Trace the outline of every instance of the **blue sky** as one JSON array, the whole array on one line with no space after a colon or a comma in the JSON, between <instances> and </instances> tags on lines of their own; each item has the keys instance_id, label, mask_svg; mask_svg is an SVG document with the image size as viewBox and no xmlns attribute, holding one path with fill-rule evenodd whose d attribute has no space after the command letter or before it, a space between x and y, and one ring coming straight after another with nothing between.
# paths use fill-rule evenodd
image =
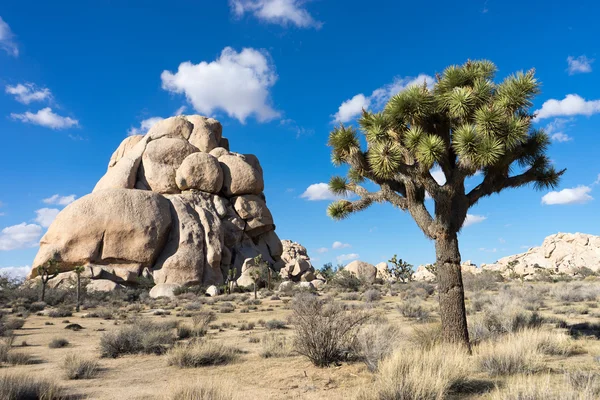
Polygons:
<instances>
[{"instance_id":1,"label":"blue sky","mask_svg":"<svg viewBox=\"0 0 600 400\"><path fill-rule=\"evenodd\" d=\"M389 95L418 78L420 82L452 64L485 57L498 64L498 80L515 71L535 68L543 86L533 108L539 111L538 126L548 128L554 140L549 155L558 167L569 169L556 192L536 192L529 188L508 191L480 202L471 212L471 224L460 233L462 259L488 263L541 243L546 236L559 231L599 234L600 166L598 162L600 110L598 45L600 4L593 2L486 0L454 2L410 2L334 0L139 1L99 2L64 1L58 2L37 1L3 2L0 6L0 268L13 271L30 265L36 251L36 244L55 214L73 199L88 194L105 171L111 153L129 133L143 132L150 122L182 112L215 116L222 122L233 151L257 154L264 169L268 204L276 220L278 236L300 242L308 248L316 266L358 258L375 264L396 254L416 265L434 261L434 248L408 216L386 205L377 206L337 223L324 214L331 195L319 184L342 172L331 165L327 137L336 120L351 124L361 107L376 109Z\"/></svg>"}]
</instances>

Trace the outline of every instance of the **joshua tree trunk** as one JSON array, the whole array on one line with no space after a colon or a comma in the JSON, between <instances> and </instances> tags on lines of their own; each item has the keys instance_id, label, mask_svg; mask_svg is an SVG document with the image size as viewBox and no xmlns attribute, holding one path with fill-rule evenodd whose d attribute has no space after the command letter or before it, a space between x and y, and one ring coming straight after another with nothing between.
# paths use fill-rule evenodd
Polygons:
<instances>
[{"instance_id":1,"label":"joshua tree trunk","mask_svg":"<svg viewBox=\"0 0 600 400\"><path fill-rule=\"evenodd\" d=\"M436 243L437 274L442 332L444 341L449 342L460 343L469 345L469 335L467 326L466 313L464 302L464 291L460 264L461 258L458 246L457 233L446 233L437 238Z\"/></svg>"},{"instance_id":2,"label":"joshua tree trunk","mask_svg":"<svg viewBox=\"0 0 600 400\"><path fill-rule=\"evenodd\" d=\"M40 301L43 302L44 302L45 298L45 293L47 280L46 282L42 276L41 281L41 296Z\"/></svg>"},{"instance_id":3,"label":"joshua tree trunk","mask_svg":"<svg viewBox=\"0 0 600 400\"><path fill-rule=\"evenodd\" d=\"M79 312L80 310L80 274L77 274L77 283L76 302L76 312Z\"/></svg>"},{"instance_id":4,"label":"joshua tree trunk","mask_svg":"<svg viewBox=\"0 0 600 400\"><path fill-rule=\"evenodd\" d=\"M254 298L256 301L257 297L257 283L258 282L254 281Z\"/></svg>"}]
</instances>

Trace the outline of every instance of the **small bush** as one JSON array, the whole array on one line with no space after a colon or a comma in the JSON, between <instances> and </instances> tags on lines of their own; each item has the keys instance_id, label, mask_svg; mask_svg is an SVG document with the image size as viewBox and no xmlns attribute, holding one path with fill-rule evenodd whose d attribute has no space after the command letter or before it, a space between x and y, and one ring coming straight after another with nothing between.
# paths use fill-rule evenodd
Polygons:
<instances>
[{"instance_id":1,"label":"small bush","mask_svg":"<svg viewBox=\"0 0 600 400\"><path fill-rule=\"evenodd\" d=\"M20 329L24 326L25 320L21 318L7 318L0 314L0 336L10 336L14 330Z\"/></svg>"},{"instance_id":2,"label":"small bush","mask_svg":"<svg viewBox=\"0 0 600 400\"><path fill-rule=\"evenodd\" d=\"M65 329L73 330L74 331L78 331L84 329L82 326L76 323L72 323L65 326Z\"/></svg>"},{"instance_id":3,"label":"small bush","mask_svg":"<svg viewBox=\"0 0 600 400\"><path fill-rule=\"evenodd\" d=\"M262 343L262 349L259 355L264 358L276 358L287 357L291 355L293 351L290 341L284 336L273 333L263 336L261 343Z\"/></svg>"},{"instance_id":4,"label":"small bush","mask_svg":"<svg viewBox=\"0 0 600 400\"><path fill-rule=\"evenodd\" d=\"M560 386L560 391L553 391L549 390L556 382L556 375L547 375L538 377L529 375L519 376L509 380L507 384L496 389L490 396L490 400L595 400L600 398L600 381L595 373L588 371L577 371L565 374L564 384ZM574 382L570 379L574 374L582 378L580 382Z\"/></svg>"},{"instance_id":5,"label":"small bush","mask_svg":"<svg viewBox=\"0 0 600 400\"><path fill-rule=\"evenodd\" d=\"M429 350L408 348L396 351L391 357L381 362L376 382L372 387L360 393L358 399L363 400L378 400L387 399L410 400L437 400L446 399L454 387L460 386L467 380L469 371L469 358L465 351L459 347L437 346Z\"/></svg>"},{"instance_id":6,"label":"small bush","mask_svg":"<svg viewBox=\"0 0 600 400\"><path fill-rule=\"evenodd\" d=\"M462 274L464 287L466 291L473 291L496 290L499 283L505 281L499 271L495 271L483 270L479 273L475 274L468 272L463 272Z\"/></svg>"},{"instance_id":7,"label":"small bush","mask_svg":"<svg viewBox=\"0 0 600 400\"><path fill-rule=\"evenodd\" d=\"M235 310L235 306L232 304L227 302L219 305L219 312L222 313L230 313L234 311Z\"/></svg>"},{"instance_id":8,"label":"small bush","mask_svg":"<svg viewBox=\"0 0 600 400\"><path fill-rule=\"evenodd\" d=\"M373 302L381 300L381 293L379 290L375 289L368 289L370 290L365 291L362 296L365 302Z\"/></svg>"},{"instance_id":9,"label":"small bush","mask_svg":"<svg viewBox=\"0 0 600 400\"><path fill-rule=\"evenodd\" d=\"M45 302L38 301L40 302L35 302L30 304L29 307L29 311L33 313L41 311L43 311L47 305Z\"/></svg>"},{"instance_id":10,"label":"small bush","mask_svg":"<svg viewBox=\"0 0 600 400\"><path fill-rule=\"evenodd\" d=\"M0 399L7 400L23 400L32 399L57 400L65 398L61 393L61 389L54 383L48 380L38 378L32 375L26 375L11 373L4 373L0 375Z\"/></svg>"},{"instance_id":11,"label":"small bush","mask_svg":"<svg viewBox=\"0 0 600 400\"><path fill-rule=\"evenodd\" d=\"M430 320L430 315L429 311L424 308L421 304L410 301L404 301L397 306L397 310L401 313L400 314L406 318L414 319L420 322L426 322Z\"/></svg>"},{"instance_id":12,"label":"small bush","mask_svg":"<svg viewBox=\"0 0 600 400\"><path fill-rule=\"evenodd\" d=\"M22 365L31 364L33 361L30 355L25 353L16 352L12 351L12 347L14 340L14 336L13 336L0 340L0 363L3 362L7 363L11 365Z\"/></svg>"},{"instance_id":13,"label":"small bush","mask_svg":"<svg viewBox=\"0 0 600 400\"><path fill-rule=\"evenodd\" d=\"M424 350L430 350L434 348L442 343L442 331L441 324L437 323L432 324L428 324L421 326L417 326L413 327L413 331L409 338L409 342L413 344L416 348Z\"/></svg>"},{"instance_id":14,"label":"small bush","mask_svg":"<svg viewBox=\"0 0 600 400\"><path fill-rule=\"evenodd\" d=\"M72 316L72 311L71 307L63 306L61 306L48 312L48 316L52 318L63 318Z\"/></svg>"},{"instance_id":15,"label":"small bush","mask_svg":"<svg viewBox=\"0 0 600 400\"><path fill-rule=\"evenodd\" d=\"M295 329L295 348L297 352L305 356L316 366L323 367L344 359L357 330L369 320L369 315L363 312L348 312L339 304L332 302L325 302L313 295L307 294L300 294L295 297L292 306L292 315L291 319Z\"/></svg>"},{"instance_id":16,"label":"small bush","mask_svg":"<svg viewBox=\"0 0 600 400\"><path fill-rule=\"evenodd\" d=\"M347 301L355 301L360 300L360 296L359 294L354 292L355 293L345 293L340 296L342 300Z\"/></svg>"},{"instance_id":17,"label":"small bush","mask_svg":"<svg viewBox=\"0 0 600 400\"><path fill-rule=\"evenodd\" d=\"M63 338L55 338L53 339L52 339L48 346L48 347L53 349L58 348L63 348L69 345L69 341L67 339Z\"/></svg>"},{"instance_id":18,"label":"small bush","mask_svg":"<svg viewBox=\"0 0 600 400\"><path fill-rule=\"evenodd\" d=\"M266 321L264 326L267 330L271 330L286 329L286 323L282 321L274 319L272 320Z\"/></svg>"},{"instance_id":19,"label":"small bush","mask_svg":"<svg viewBox=\"0 0 600 400\"><path fill-rule=\"evenodd\" d=\"M179 345L170 350L167 355L168 364L176 366L180 368L192 368L215 365L222 365L231 362L237 358L237 352L235 349L211 340L201 340L185 345Z\"/></svg>"},{"instance_id":20,"label":"small bush","mask_svg":"<svg viewBox=\"0 0 600 400\"><path fill-rule=\"evenodd\" d=\"M174 343L174 338L171 325L163 325L152 323L148 321L138 321L136 324L120 326L116 331L106 333L101 337L100 344L101 357L108 357L115 358L125 354L134 354L138 353L155 354L162 354L166 351L168 347Z\"/></svg>"},{"instance_id":21,"label":"small bush","mask_svg":"<svg viewBox=\"0 0 600 400\"><path fill-rule=\"evenodd\" d=\"M529 342L533 337L532 332L523 332L515 334L509 334L493 342L483 342L477 348L477 360L479 367L482 371L494 376L502 376L526 373L534 373L539 371L540 367L540 352L535 342Z\"/></svg>"},{"instance_id":22,"label":"small bush","mask_svg":"<svg viewBox=\"0 0 600 400\"><path fill-rule=\"evenodd\" d=\"M88 358L83 358L76 354L69 354L64 359L62 367L65 373L65 376L69 379L75 380L76 379L91 379L97 374L99 366L97 360Z\"/></svg>"},{"instance_id":23,"label":"small bush","mask_svg":"<svg viewBox=\"0 0 600 400\"><path fill-rule=\"evenodd\" d=\"M335 274L333 278L330 280L329 285L335 287L346 290L355 292L359 291L363 283L360 279L350 272L346 270L341 270Z\"/></svg>"},{"instance_id":24,"label":"small bush","mask_svg":"<svg viewBox=\"0 0 600 400\"><path fill-rule=\"evenodd\" d=\"M239 328L240 331L244 331L253 330L255 326L256 325L252 322L247 322L249 323L242 323Z\"/></svg>"}]
</instances>

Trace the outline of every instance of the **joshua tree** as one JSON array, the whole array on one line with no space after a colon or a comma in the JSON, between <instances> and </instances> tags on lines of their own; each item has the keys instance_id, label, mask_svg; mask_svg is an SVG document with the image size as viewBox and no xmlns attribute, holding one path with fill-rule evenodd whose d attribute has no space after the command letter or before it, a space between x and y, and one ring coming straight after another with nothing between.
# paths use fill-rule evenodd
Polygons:
<instances>
[{"instance_id":1,"label":"joshua tree","mask_svg":"<svg viewBox=\"0 0 600 400\"><path fill-rule=\"evenodd\" d=\"M58 265L58 261L56 255L51 258L44 264L37 267L37 271L41 281L41 292L40 301L45 301L46 286L48 281L56 277L59 273Z\"/></svg>"},{"instance_id":2,"label":"joshua tree","mask_svg":"<svg viewBox=\"0 0 600 400\"><path fill-rule=\"evenodd\" d=\"M380 113L363 111L359 124L368 145L363 151L356 129L339 125L329 135L333 164L349 166L348 177L332 177L329 187L337 195L355 194L359 199L339 200L328 206L328 214L335 219L342 219L375 203L387 202L403 211L408 211L424 234L435 242L440 311L444 340L469 344L457 235L466 219L468 210L481 199L506 189L532 184L537 189L555 187L564 171L556 171L545 154L550 138L542 131L531 128L533 116L529 111L534 97L540 90L533 70L510 75L500 83L494 83L496 66L490 61L468 61L463 66L449 66L430 87L425 83L409 87L392 97ZM467 192L465 180L480 173L480 183ZM445 183L438 183L432 174L432 168L439 168L445 179ZM367 179L379 187L379 191L371 192L360 184ZM425 205L428 195L433 201L433 216Z\"/></svg>"},{"instance_id":3,"label":"joshua tree","mask_svg":"<svg viewBox=\"0 0 600 400\"><path fill-rule=\"evenodd\" d=\"M73 270L75 273L77 277L76 288L76 312L80 312L80 304L81 284L81 273L85 272L85 267L83 266L76 266Z\"/></svg>"},{"instance_id":4,"label":"joshua tree","mask_svg":"<svg viewBox=\"0 0 600 400\"><path fill-rule=\"evenodd\" d=\"M390 270L392 274L395 278L400 280L404 283L412 281L413 275L413 265L406 262L401 259L397 259L397 255L394 255L388 262L392 264Z\"/></svg>"},{"instance_id":5,"label":"joshua tree","mask_svg":"<svg viewBox=\"0 0 600 400\"><path fill-rule=\"evenodd\" d=\"M262 259L262 255L260 254L253 258L254 266L250 272L249 276L253 282L254 294L254 298L257 299L257 287L258 283L267 279L269 272L269 267L267 262Z\"/></svg>"}]
</instances>

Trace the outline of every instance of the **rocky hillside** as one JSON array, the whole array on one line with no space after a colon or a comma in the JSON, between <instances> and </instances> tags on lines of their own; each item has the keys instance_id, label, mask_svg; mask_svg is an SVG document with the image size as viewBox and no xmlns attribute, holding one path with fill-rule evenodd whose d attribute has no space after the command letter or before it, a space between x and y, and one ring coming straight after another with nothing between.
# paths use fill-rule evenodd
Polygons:
<instances>
[{"instance_id":1,"label":"rocky hillside","mask_svg":"<svg viewBox=\"0 0 600 400\"><path fill-rule=\"evenodd\" d=\"M78 265L86 266L85 277L92 279L92 289L110 290L125 284L135 284L139 276L152 277L157 284L155 293L167 294L179 285L204 284L222 284L229 270L234 270L239 278L246 261L260 254L278 270L287 266L281 258L283 246L276 234L273 218L266 204L262 168L256 156L229 151L229 141L222 136L222 126L217 120L196 115L168 118L155 124L146 135L131 136L123 140L110 159L107 172L97 183L92 193L77 200L62 210L43 237L29 277L35 278L38 266L44 264L51 258L57 259L60 272L68 272Z\"/></svg>"},{"instance_id":2,"label":"rocky hillside","mask_svg":"<svg viewBox=\"0 0 600 400\"><path fill-rule=\"evenodd\" d=\"M514 265L514 272L525 276L532 275L541 268L554 273L574 274L579 268L585 267L597 272L600 268L600 236L578 233L558 233L546 237L541 246L532 248L523 253L502 258L493 264L483 264L482 269L494 270L506 273Z\"/></svg>"}]
</instances>

